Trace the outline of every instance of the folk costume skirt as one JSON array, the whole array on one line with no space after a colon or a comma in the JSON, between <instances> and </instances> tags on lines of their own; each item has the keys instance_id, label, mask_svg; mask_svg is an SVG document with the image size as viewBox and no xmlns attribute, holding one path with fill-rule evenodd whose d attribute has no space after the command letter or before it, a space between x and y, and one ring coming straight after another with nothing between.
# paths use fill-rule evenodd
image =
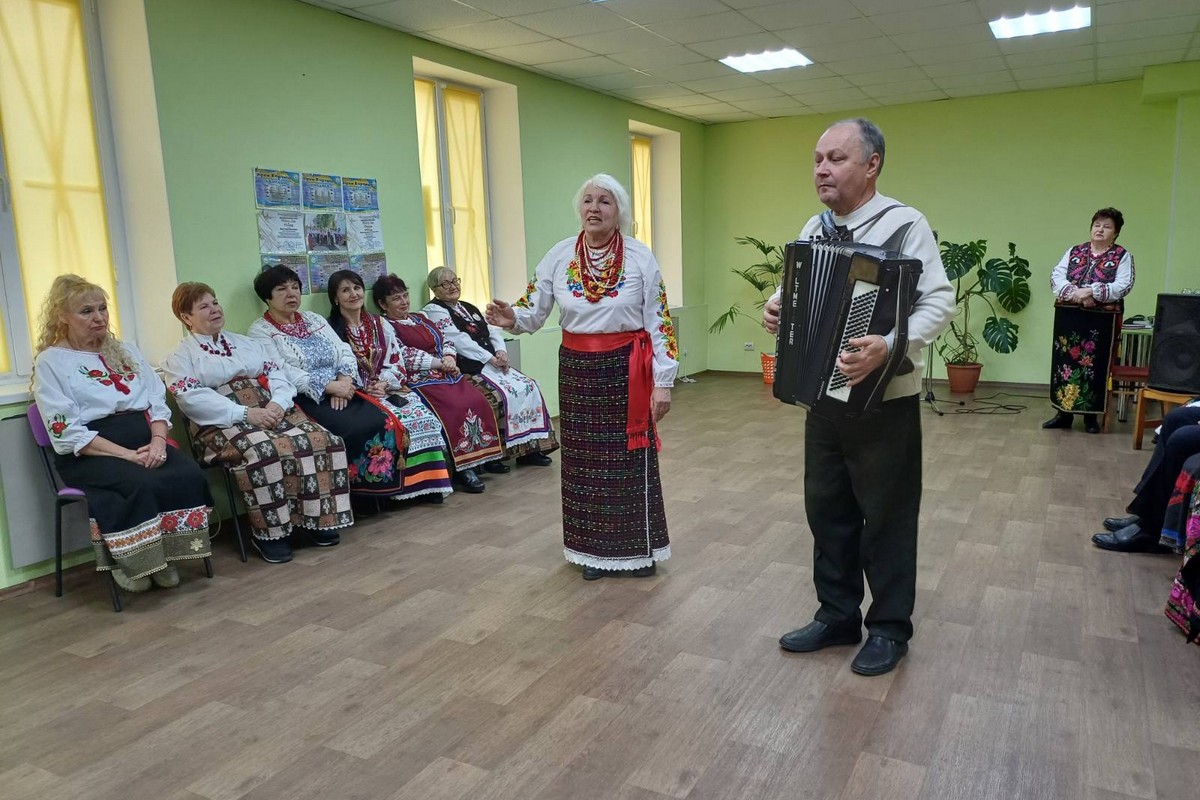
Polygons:
<instances>
[{"instance_id":1,"label":"folk costume skirt","mask_svg":"<svg viewBox=\"0 0 1200 800\"><path fill-rule=\"evenodd\" d=\"M291 534L293 526L319 530L332 530L353 525L346 451L341 439L310 420L294 406L285 416L283 424L278 429L268 430L245 423L238 423L228 427L189 425L197 459L207 465L220 465L232 473L243 498L253 535L261 539L281 539ZM243 377L234 379L215 388L222 395L248 408L263 408L270 402L270 395L257 380Z\"/></svg>"},{"instance_id":2,"label":"folk costume skirt","mask_svg":"<svg viewBox=\"0 0 1200 800\"><path fill-rule=\"evenodd\" d=\"M506 457L520 456L535 451L546 453L556 450L559 446L550 416L540 389L534 380L512 368L505 371L486 363L479 373L468 376L472 383L481 390L491 405L499 424Z\"/></svg>"},{"instance_id":3,"label":"folk costume skirt","mask_svg":"<svg viewBox=\"0 0 1200 800\"><path fill-rule=\"evenodd\" d=\"M1183 563L1173 583L1165 610L1165 615L1186 634L1193 633L1190 627L1193 623L1200 624L1200 554L1200 456L1192 456L1179 474L1164 522L1161 543L1176 547L1183 543Z\"/></svg>"},{"instance_id":4,"label":"folk costume skirt","mask_svg":"<svg viewBox=\"0 0 1200 800\"><path fill-rule=\"evenodd\" d=\"M360 390L341 411L333 410L327 395L319 404L303 394L297 396L296 403L306 415L344 440L348 459L348 469L351 494L392 496L403 499L434 493L447 494L452 492L450 475L445 462L440 421L417 396L407 395L402 406L369 396Z\"/></svg>"},{"instance_id":5,"label":"folk costume skirt","mask_svg":"<svg viewBox=\"0 0 1200 800\"><path fill-rule=\"evenodd\" d=\"M1120 323L1120 313L1116 307L1087 309L1074 305L1056 305L1055 310L1050 385L1052 406L1066 413L1103 414L1107 408L1110 367L1115 356L1117 331Z\"/></svg>"},{"instance_id":6,"label":"folk costume skirt","mask_svg":"<svg viewBox=\"0 0 1200 800\"><path fill-rule=\"evenodd\" d=\"M641 432L647 445L630 450L629 413L630 360L632 343L607 351L580 351L568 345L569 336L565 334L559 355L560 427L562 448L561 481L565 559L572 563L608 570L635 570L671 557L652 421Z\"/></svg>"},{"instance_id":7,"label":"folk costume skirt","mask_svg":"<svg viewBox=\"0 0 1200 800\"><path fill-rule=\"evenodd\" d=\"M98 571L121 570L131 581L166 568L168 562L206 558L212 554L208 532L212 499L204 473L195 462L168 446L166 462L153 470L114 456L56 455L56 468L67 485L84 491L87 497L92 541ZM151 431L144 411L115 414L89 423L87 427L116 444L135 450L151 443Z\"/></svg>"},{"instance_id":8,"label":"folk costume skirt","mask_svg":"<svg viewBox=\"0 0 1200 800\"><path fill-rule=\"evenodd\" d=\"M409 385L440 420L455 469L460 470L470 469L491 461L502 459L504 455L496 414L481 391L469 381L460 377L453 379L429 377L426 381L410 381Z\"/></svg>"}]
</instances>

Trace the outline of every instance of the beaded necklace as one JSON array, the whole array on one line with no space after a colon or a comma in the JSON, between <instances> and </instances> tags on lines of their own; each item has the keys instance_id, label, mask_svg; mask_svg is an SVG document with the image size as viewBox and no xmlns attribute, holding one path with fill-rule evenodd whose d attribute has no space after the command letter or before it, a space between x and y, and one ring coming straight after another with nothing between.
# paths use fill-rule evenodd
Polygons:
<instances>
[{"instance_id":1,"label":"beaded necklace","mask_svg":"<svg viewBox=\"0 0 1200 800\"><path fill-rule=\"evenodd\" d=\"M362 370L368 379L376 376L376 356L382 353L382 341L383 336L376 336L377 332L372 324L373 320L372 314L362 310L361 326L357 328L346 325L347 340Z\"/></svg>"},{"instance_id":2,"label":"beaded necklace","mask_svg":"<svg viewBox=\"0 0 1200 800\"><path fill-rule=\"evenodd\" d=\"M214 355L228 357L232 357L232 348L229 342L222 334L218 334L218 339L219 347L215 345L210 344L204 339L193 334L193 337L204 352Z\"/></svg>"},{"instance_id":3,"label":"beaded necklace","mask_svg":"<svg viewBox=\"0 0 1200 800\"><path fill-rule=\"evenodd\" d=\"M277 322L269 313L265 313L264 318L267 322L286 335L293 338L306 338L310 335L311 331L303 314L297 313L293 322L281 323Z\"/></svg>"},{"instance_id":4,"label":"beaded necklace","mask_svg":"<svg viewBox=\"0 0 1200 800\"><path fill-rule=\"evenodd\" d=\"M582 230L577 240L575 251L585 298L591 303L596 303L619 286L623 278L624 266L624 253L623 238L618 231L614 231L612 238L600 248L593 248L586 244Z\"/></svg>"}]
</instances>

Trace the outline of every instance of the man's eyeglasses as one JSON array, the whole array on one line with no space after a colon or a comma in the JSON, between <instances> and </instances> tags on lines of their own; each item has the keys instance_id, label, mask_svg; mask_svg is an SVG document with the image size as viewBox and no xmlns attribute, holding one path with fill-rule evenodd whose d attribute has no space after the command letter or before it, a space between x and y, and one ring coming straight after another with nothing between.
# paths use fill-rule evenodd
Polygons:
<instances>
[{"instance_id":1,"label":"man's eyeglasses","mask_svg":"<svg viewBox=\"0 0 1200 800\"><path fill-rule=\"evenodd\" d=\"M441 288L448 291L461 286L461 279L457 278L453 278L455 279L442 281L437 285Z\"/></svg>"}]
</instances>

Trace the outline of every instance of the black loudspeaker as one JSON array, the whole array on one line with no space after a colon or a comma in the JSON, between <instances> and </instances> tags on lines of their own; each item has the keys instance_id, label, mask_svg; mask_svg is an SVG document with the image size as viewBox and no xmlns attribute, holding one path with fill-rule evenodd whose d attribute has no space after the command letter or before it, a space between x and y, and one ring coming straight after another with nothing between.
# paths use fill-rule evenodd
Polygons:
<instances>
[{"instance_id":1,"label":"black loudspeaker","mask_svg":"<svg viewBox=\"0 0 1200 800\"><path fill-rule=\"evenodd\" d=\"M1158 294L1153 339L1150 356L1148 386L1160 390L1200 396L1200 295L1178 294Z\"/></svg>"}]
</instances>

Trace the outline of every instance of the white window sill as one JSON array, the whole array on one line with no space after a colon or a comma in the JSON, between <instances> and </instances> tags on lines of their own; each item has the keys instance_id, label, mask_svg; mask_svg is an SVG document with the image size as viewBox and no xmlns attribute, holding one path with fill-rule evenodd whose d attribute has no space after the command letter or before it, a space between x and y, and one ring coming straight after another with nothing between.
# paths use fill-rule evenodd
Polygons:
<instances>
[{"instance_id":1,"label":"white window sill","mask_svg":"<svg viewBox=\"0 0 1200 800\"><path fill-rule=\"evenodd\" d=\"M30 392L30 382L28 378L21 378L0 383L0 406L20 404L26 404L32 401L32 396Z\"/></svg>"}]
</instances>

